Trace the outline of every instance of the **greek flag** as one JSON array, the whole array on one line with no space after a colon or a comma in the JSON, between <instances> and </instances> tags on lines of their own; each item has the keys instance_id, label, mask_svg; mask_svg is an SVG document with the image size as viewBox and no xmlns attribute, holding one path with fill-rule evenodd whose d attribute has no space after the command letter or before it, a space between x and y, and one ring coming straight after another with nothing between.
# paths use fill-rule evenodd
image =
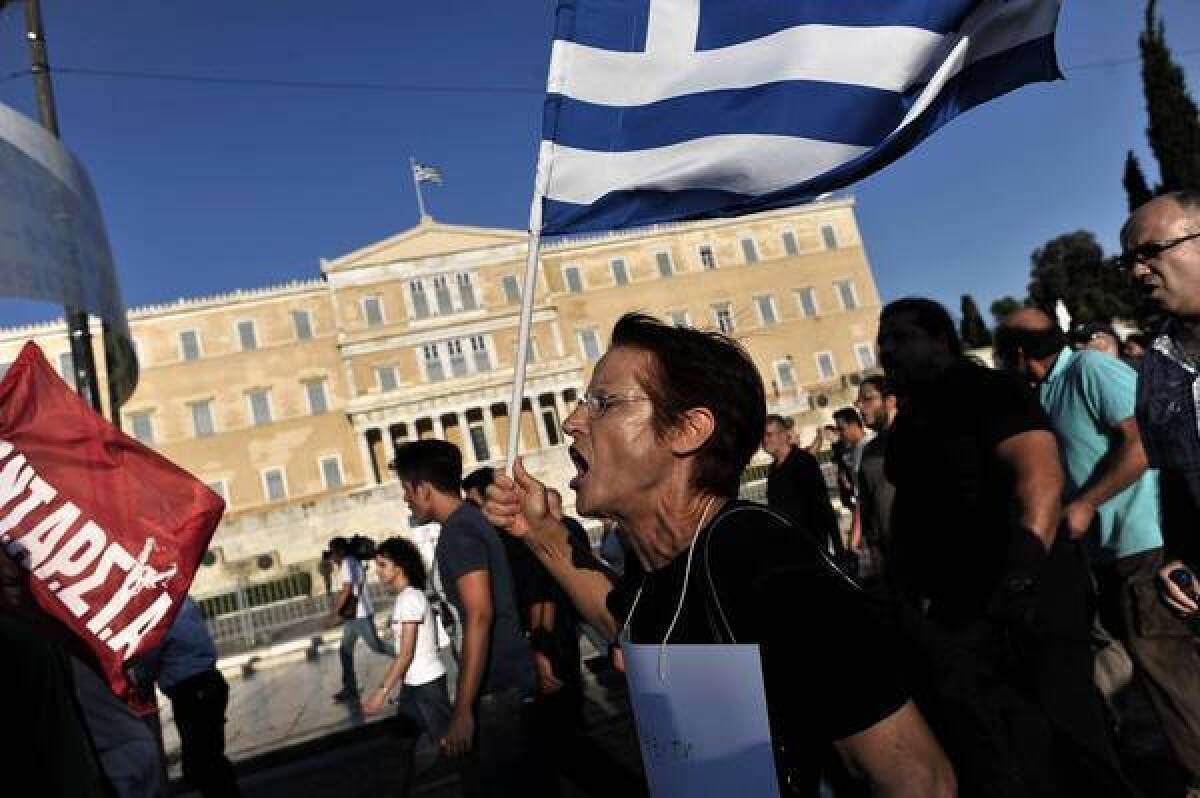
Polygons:
<instances>
[{"instance_id":1,"label":"greek flag","mask_svg":"<svg viewBox=\"0 0 1200 798\"><path fill-rule=\"evenodd\" d=\"M412 166L414 179L417 183L424 182L442 183L442 177L439 169L435 167L426 166L413 161Z\"/></svg>"},{"instance_id":2,"label":"greek flag","mask_svg":"<svg viewBox=\"0 0 1200 798\"><path fill-rule=\"evenodd\" d=\"M624 228L680 219L734 215L795 204L861 179L897 159L959 113L1031 82L1060 78L1053 45L1060 0L559 0L537 177L544 235Z\"/></svg>"}]
</instances>

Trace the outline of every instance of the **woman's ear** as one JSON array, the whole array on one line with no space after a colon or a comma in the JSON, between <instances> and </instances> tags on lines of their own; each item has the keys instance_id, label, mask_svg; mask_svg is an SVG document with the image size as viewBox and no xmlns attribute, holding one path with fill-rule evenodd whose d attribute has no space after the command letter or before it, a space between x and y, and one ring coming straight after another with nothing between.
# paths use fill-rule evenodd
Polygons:
<instances>
[{"instance_id":1,"label":"woman's ear","mask_svg":"<svg viewBox=\"0 0 1200 798\"><path fill-rule=\"evenodd\" d=\"M674 454L684 456L693 454L703 447L712 436L715 431L715 418L711 410L705 407L697 407L686 411L669 436L668 441Z\"/></svg>"}]
</instances>

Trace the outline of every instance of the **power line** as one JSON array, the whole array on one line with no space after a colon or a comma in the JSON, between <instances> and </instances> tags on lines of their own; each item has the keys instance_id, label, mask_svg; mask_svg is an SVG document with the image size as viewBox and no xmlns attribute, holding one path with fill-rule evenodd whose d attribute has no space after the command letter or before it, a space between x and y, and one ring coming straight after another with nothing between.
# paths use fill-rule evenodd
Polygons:
<instances>
[{"instance_id":1,"label":"power line","mask_svg":"<svg viewBox=\"0 0 1200 798\"><path fill-rule=\"evenodd\" d=\"M479 86L347 81L317 81L207 75L186 73L58 66L49 68L51 72L62 75L156 81L329 91L462 93L491 94L541 94L545 92L544 86ZM1062 66L1063 72L1068 74L1088 70L1126 66L1139 63L1140 55L1124 58L1105 59ZM30 69L22 69L0 76L0 84L31 74ZM1174 52L1173 57L1177 59L1186 58L1200 54L1199 47Z\"/></svg>"},{"instance_id":2,"label":"power line","mask_svg":"<svg viewBox=\"0 0 1200 798\"><path fill-rule=\"evenodd\" d=\"M315 81L204 75L181 73L105 69L57 66L50 69L54 74L71 75L210 84L217 84L334 91L432 92L447 93L519 94L540 94L545 91L545 87L444 85L399 83Z\"/></svg>"}]
</instances>

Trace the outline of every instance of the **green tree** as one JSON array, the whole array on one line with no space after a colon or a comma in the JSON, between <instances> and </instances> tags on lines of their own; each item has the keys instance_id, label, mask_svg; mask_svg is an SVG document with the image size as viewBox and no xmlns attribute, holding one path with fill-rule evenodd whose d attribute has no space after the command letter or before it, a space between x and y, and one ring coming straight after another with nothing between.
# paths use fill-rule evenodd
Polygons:
<instances>
[{"instance_id":1,"label":"green tree","mask_svg":"<svg viewBox=\"0 0 1200 798\"><path fill-rule=\"evenodd\" d=\"M992 335L990 330L982 317L974 299L968 293L961 296L961 310L960 335L966 347L971 349L990 346L992 342Z\"/></svg>"},{"instance_id":2,"label":"green tree","mask_svg":"<svg viewBox=\"0 0 1200 798\"><path fill-rule=\"evenodd\" d=\"M1124 187L1127 195L1129 209L1131 213L1139 207L1153 198L1154 194L1147 182L1136 155L1130 150L1127 155L1123 180Z\"/></svg>"},{"instance_id":3,"label":"green tree","mask_svg":"<svg viewBox=\"0 0 1200 798\"><path fill-rule=\"evenodd\" d=\"M1011 296L1006 296L992 302L989 309L993 319L994 323L998 324L1007 316L1025 306L1024 303Z\"/></svg>"},{"instance_id":4,"label":"green tree","mask_svg":"<svg viewBox=\"0 0 1200 798\"><path fill-rule=\"evenodd\" d=\"M1054 317L1056 300L1062 299L1074 321L1110 321L1114 318L1132 319L1138 317L1139 297L1128 275L1110 266L1105 262L1103 250L1090 231L1077 231L1052 239L1032 254L1031 281L1029 285L1029 296L1032 303Z\"/></svg>"},{"instance_id":5,"label":"green tree","mask_svg":"<svg viewBox=\"0 0 1200 798\"><path fill-rule=\"evenodd\" d=\"M1142 79L1150 123L1147 132L1151 148L1158 162L1161 182L1157 193L1200 187L1200 115L1188 91L1183 71L1173 59L1165 38L1165 26L1156 14L1156 0L1148 0L1146 11L1146 27L1139 39L1142 61Z\"/></svg>"}]
</instances>

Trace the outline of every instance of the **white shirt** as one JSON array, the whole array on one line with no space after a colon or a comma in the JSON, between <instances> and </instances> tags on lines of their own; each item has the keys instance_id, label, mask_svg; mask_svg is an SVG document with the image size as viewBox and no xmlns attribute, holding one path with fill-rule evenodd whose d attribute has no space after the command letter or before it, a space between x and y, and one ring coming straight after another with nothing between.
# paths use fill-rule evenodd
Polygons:
<instances>
[{"instance_id":1,"label":"white shirt","mask_svg":"<svg viewBox=\"0 0 1200 798\"><path fill-rule=\"evenodd\" d=\"M445 670L437 651L437 636L429 604L423 591L409 585L397 595L393 615L390 621L394 642L398 650L402 639L403 623L417 623L415 647L413 658L404 679L404 684L414 686L425 684L445 674Z\"/></svg>"},{"instance_id":2,"label":"white shirt","mask_svg":"<svg viewBox=\"0 0 1200 798\"><path fill-rule=\"evenodd\" d=\"M347 555L342 560L340 585L344 586L349 584L352 588L352 594L358 598L356 610L356 618L368 617L374 613L374 609L369 591L366 587L363 567L355 557Z\"/></svg>"}]
</instances>

